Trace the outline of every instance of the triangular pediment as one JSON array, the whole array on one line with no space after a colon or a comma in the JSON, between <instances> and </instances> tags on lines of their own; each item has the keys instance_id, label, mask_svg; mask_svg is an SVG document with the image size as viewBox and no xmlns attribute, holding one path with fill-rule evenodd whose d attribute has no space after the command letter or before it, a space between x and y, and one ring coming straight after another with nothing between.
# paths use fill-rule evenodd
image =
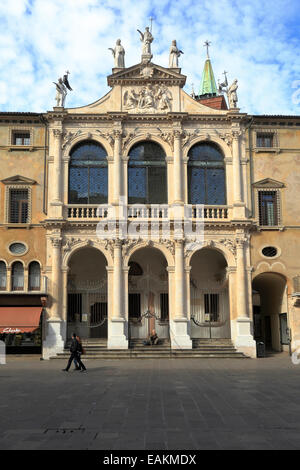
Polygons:
<instances>
[{"instance_id":1,"label":"triangular pediment","mask_svg":"<svg viewBox=\"0 0 300 470\"><path fill-rule=\"evenodd\" d=\"M254 183L253 182L253 187L260 188L271 188L275 189L284 187L284 184L278 181L274 180L270 178L267 178Z\"/></svg>"},{"instance_id":2,"label":"triangular pediment","mask_svg":"<svg viewBox=\"0 0 300 470\"><path fill-rule=\"evenodd\" d=\"M33 185L36 184L36 181L29 178L18 175L14 175L16 176L9 177L2 180L1 181L2 183L6 185L11 184L29 185Z\"/></svg>"},{"instance_id":3,"label":"triangular pediment","mask_svg":"<svg viewBox=\"0 0 300 470\"><path fill-rule=\"evenodd\" d=\"M186 76L181 74L179 69L165 68L152 63L145 64L141 63L125 69L117 69L117 71L107 77L108 85L112 87L116 85L142 85L143 83L154 84L164 84L168 86L177 86L184 87L186 80Z\"/></svg>"},{"instance_id":4,"label":"triangular pediment","mask_svg":"<svg viewBox=\"0 0 300 470\"><path fill-rule=\"evenodd\" d=\"M141 63L131 67L122 69L113 69L113 73L107 77L108 85L113 88L104 96L95 102L83 107L75 108L69 108L64 110L71 114L94 114L121 113L130 115L134 114L153 115L172 113L185 112L197 114L224 114L228 111L212 109L196 101L183 90L186 80L186 76L180 73L181 68L167 68L151 63Z\"/></svg>"}]
</instances>

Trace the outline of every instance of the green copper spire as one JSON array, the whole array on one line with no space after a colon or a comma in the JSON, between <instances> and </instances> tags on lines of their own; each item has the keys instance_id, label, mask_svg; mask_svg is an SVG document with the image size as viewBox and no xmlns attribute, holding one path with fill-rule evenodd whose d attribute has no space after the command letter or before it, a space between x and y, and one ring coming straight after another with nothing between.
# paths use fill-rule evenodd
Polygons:
<instances>
[{"instance_id":1,"label":"green copper spire","mask_svg":"<svg viewBox=\"0 0 300 470\"><path fill-rule=\"evenodd\" d=\"M208 49L211 43L207 40L204 45L207 47L207 59L206 59L203 72L202 77L200 89L200 96L210 95L211 96L217 96L217 88L215 79L211 63L209 56L209 51Z\"/></svg>"}]
</instances>

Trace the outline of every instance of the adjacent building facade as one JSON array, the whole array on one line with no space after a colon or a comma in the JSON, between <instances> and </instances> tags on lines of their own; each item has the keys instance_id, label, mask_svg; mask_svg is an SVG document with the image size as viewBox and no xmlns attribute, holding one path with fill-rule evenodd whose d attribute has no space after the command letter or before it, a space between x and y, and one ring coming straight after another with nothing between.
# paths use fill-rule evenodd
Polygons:
<instances>
[{"instance_id":1,"label":"adjacent building facade","mask_svg":"<svg viewBox=\"0 0 300 470\"><path fill-rule=\"evenodd\" d=\"M223 95L218 95L212 85L192 98L183 89L186 79L179 68L164 68L143 59L134 67L114 69L108 80L111 91L95 103L79 108L55 107L52 111L36 117L32 129L27 123L1 121L1 261L1 305L15 307L5 300L19 297L23 306L31 294L30 267L35 261L35 280L40 274L39 290L33 291L43 307L42 329L43 357L48 358L61 352L74 330L83 338L106 339L108 349L127 349L131 340L144 340L153 329L175 349L190 349L202 340L219 339L231 340L237 349L251 357L256 357L256 341L262 341L273 350L296 349L300 336L298 293L299 270L300 218L298 207L300 182L297 170L300 164L300 117L266 116L249 116L235 107L228 109ZM18 132L25 134L30 127L32 138L19 149L10 140ZM18 262L23 265L24 281L16 294L14 267ZM28 195L27 219L14 219L14 213L22 214L24 190ZM11 252L10 245L22 243L27 251L22 255ZM11 119L21 119L16 114Z\"/></svg>"}]
</instances>

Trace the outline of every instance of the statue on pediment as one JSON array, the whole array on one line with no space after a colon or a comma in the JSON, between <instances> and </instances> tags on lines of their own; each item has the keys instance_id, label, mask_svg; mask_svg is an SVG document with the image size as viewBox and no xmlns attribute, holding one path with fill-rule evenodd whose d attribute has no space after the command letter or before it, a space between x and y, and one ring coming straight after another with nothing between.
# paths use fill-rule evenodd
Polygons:
<instances>
[{"instance_id":1,"label":"statue on pediment","mask_svg":"<svg viewBox=\"0 0 300 470\"><path fill-rule=\"evenodd\" d=\"M111 50L114 58L114 67L117 68L125 68L125 50L123 46L121 44L121 40L119 39L117 39L115 48L109 48L107 49Z\"/></svg>"},{"instance_id":2,"label":"statue on pediment","mask_svg":"<svg viewBox=\"0 0 300 470\"><path fill-rule=\"evenodd\" d=\"M146 26L145 31L143 34L140 30L137 30L139 33L141 37L140 39L143 44L142 45L142 62L143 60L143 59L147 59L150 61L152 57L151 48L151 43L153 42L154 38L149 30L149 27L147 27Z\"/></svg>"},{"instance_id":3,"label":"statue on pediment","mask_svg":"<svg viewBox=\"0 0 300 470\"><path fill-rule=\"evenodd\" d=\"M178 68L178 59L183 52L177 48L177 45L176 40L173 40L170 48L169 59L169 68Z\"/></svg>"}]
</instances>

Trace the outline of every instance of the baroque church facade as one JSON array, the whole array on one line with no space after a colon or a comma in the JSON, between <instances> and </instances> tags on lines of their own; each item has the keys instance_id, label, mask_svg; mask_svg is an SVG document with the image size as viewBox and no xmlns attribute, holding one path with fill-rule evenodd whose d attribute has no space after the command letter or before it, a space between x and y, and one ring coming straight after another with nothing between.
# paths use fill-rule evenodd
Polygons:
<instances>
[{"instance_id":1,"label":"baroque church facade","mask_svg":"<svg viewBox=\"0 0 300 470\"><path fill-rule=\"evenodd\" d=\"M116 66L106 80L112 89L95 103L77 108L57 106L47 113L1 113L1 150L3 165L1 171L1 189L0 325L3 338L30 333L40 322L42 354L45 360L62 352L73 331L88 341L101 341L108 350L125 350L142 341L155 329L160 339L175 351L187 351L209 343L231 344L245 356L256 357L257 342L263 341L267 347L276 351L295 351L300 339L299 304L299 233L300 221L297 192L300 151L300 116L252 116L241 112L233 99L227 104L223 94L217 90L210 60L206 60L200 94L191 96L183 90L186 80L175 60L167 68L153 63L144 49L141 62L129 68ZM32 315L20 325L16 315Z\"/></svg>"}]
</instances>

